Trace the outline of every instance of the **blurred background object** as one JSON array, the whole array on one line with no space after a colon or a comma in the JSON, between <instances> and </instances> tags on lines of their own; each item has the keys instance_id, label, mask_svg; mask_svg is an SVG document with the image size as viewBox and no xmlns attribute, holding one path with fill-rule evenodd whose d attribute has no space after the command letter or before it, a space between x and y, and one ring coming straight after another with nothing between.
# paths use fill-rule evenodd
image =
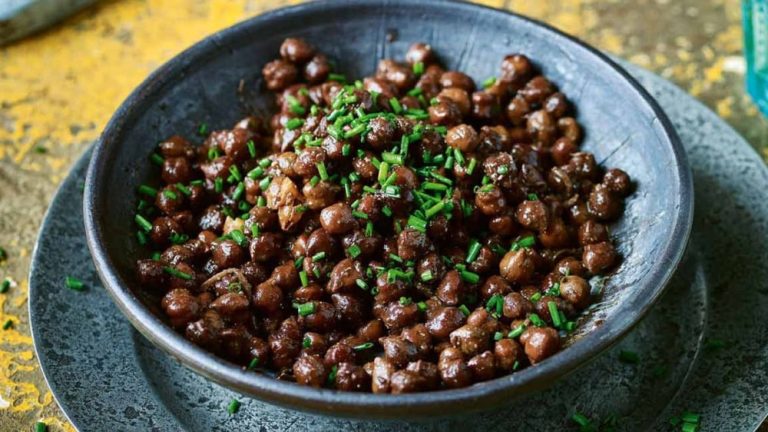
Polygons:
<instances>
[{"instance_id":1,"label":"blurred background object","mask_svg":"<svg viewBox=\"0 0 768 432\"><path fill-rule=\"evenodd\" d=\"M745 38L744 43L744 51L747 64L747 88L755 102L765 115L768 115L768 0L743 0L743 21Z\"/></svg>"},{"instance_id":2,"label":"blurred background object","mask_svg":"<svg viewBox=\"0 0 768 432\"><path fill-rule=\"evenodd\" d=\"M89 5L99 0L1 0L0 5L0 46L42 29L68 16Z\"/></svg>"}]
</instances>

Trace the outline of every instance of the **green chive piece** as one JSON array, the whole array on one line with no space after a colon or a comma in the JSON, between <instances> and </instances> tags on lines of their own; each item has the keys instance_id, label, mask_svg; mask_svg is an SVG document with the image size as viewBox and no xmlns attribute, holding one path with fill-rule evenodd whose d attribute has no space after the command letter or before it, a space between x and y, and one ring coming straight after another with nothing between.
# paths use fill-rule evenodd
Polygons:
<instances>
[{"instance_id":1,"label":"green chive piece","mask_svg":"<svg viewBox=\"0 0 768 432\"><path fill-rule=\"evenodd\" d=\"M247 367L248 370L252 370L256 368L258 365L260 360L258 356L256 356L250 361L248 366Z\"/></svg>"},{"instance_id":2,"label":"green chive piece","mask_svg":"<svg viewBox=\"0 0 768 432\"><path fill-rule=\"evenodd\" d=\"M392 109L395 113L396 114L400 114L403 110L402 106L396 97L392 97L391 99L390 97L389 103Z\"/></svg>"},{"instance_id":3,"label":"green chive piece","mask_svg":"<svg viewBox=\"0 0 768 432\"><path fill-rule=\"evenodd\" d=\"M185 280L191 280L195 277L194 276L183 272L173 267L168 266L163 268L164 271L168 274L174 277Z\"/></svg>"},{"instance_id":4,"label":"green chive piece","mask_svg":"<svg viewBox=\"0 0 768 432\"><path fill-rule=\"evenodd\" d=\"M475 261L482 247L482 246L478 241L473 239L470 244L469 248L465 262L469 264Z\"/></svg>"},{"instance_id":5,"label":"green chive piece","mask_svg":"<svg viewBox=\"0 0 768 432\"><path fill-rule=\"evenodd\" d=\"M136 232L137 241L139 244L143 246L147 244L148 240L147 236L145 232L140 230Z\"/></svg>"},{"instance_id":6,"label":"green chive piece","mask_svg":"<svg viewBox=\"0 0 768 432\"><path fill-rule=\"evenodd\" d=\"M560 314L557 305L554 301L548 301L547 304L548 310L554 326L556 328L560 328L562 324L560 318Z\"/></svg>"},{"instance_id":7,"label":"green chive piece","mask_svg":"<svg viewBox=\"0 0 768 432\"><path fill-rule=\"evenodd\" d=\"M426 232L427 225L427 221L424 220L415 215L410 215L407 221L407 225L423 233Z\"/></svg>"},{"instance_id":8,"label":"green chive piece","mask_svg":"<svg viewBox=\"0 0 768 432\"><path fill-rule=\"evenodd\" d=\"M303 120L299 118L292 118L286 122L285 127L289 130L294 130L304 125L304 120Z\"/></svg>"},{"instance_id":9,"label":"green chive piece","mask_svg":"<svg viewBox=\"0 0 768 432\"><path fill-rule=\"evenodd\" d=\"M178 195L173 191L169 189L164 189L166 190L163 190L162 194L167 198L174 200L178 198Z\"/></svg>"},{"instance_id":10,"label":"green chive piece","mask_svg":"<svg viewBox=\"0 0 768 432\"><path fill-rule=\"evenodd\" d=\"M11 284L11 280L9 278L5 278L0 286L0 294L2 294L6 293L9 289Z\"/></svg>"},{"instance_id":11,"label":"green chive piece","mask_svg":"<svg viewBox=\"0 0 768 432\"><path fill-rule=\"evenodd\" d=\"M535 243L535 237L531 235L518 240L513 243L510 250L514 251L518 250L522 248L528 248L532 247Z\"/></svg>"},{"instance_id":12,"label":"green chive piece","mask_svg":"<svg viewBox=\"0 0 768 432\"><path fill-rule=\"evenodd\" d=\"M528 319L532 322L531 323L537 327L543 327L547 324L537 315L538 314L532 313L528 315Z\"/></svg>"},{"instance_id":13,"label":"green chive piece","mask_svg":"<svg viewBox=\"0 0 768 432\"><path fill-rule=\"evenodd\" d=\"M312 256L312 260L315 261L320 261L326 258L326 253L324 252L319 252Z\"/></svg>"},{"instance_id":14,"label":"green chive piece","mask_svg":"<svg viewBox=\"0 0 768 432\"><path fill-rule=\"evenodd\" d=\"M390 217L391 217L393 213L390 207L389 206L385 206L382 208L382 212L385 216Z\"/></svg>"},{"instance_id":15,"label":"green chive piece","mask_svg":"<svg viewBox=\"0 0 768 432\"><path fill-rule=\"evenodd\" d=\"M535 193L531 193L527 195L527 199L530 201L538 201L539 199L537 194Z\"/></svg>"},{"instance_id":16,"label":"green chive piece","mask_svg":"<svg viewBox=\"0 0 768 432\"><path fill-rule=\"evenodd\" d=\"M440 191L444 191L448 189L448 186L444 184L432 182L426 182L422 184L424 190Z\"/></svg>"},{"instance_id":17,"label":"green chive piece","mask_svg":"<svg viewBox=\"0 0 768 432\"><path fill-rule=\"evenodd\" d=\"M11 319L7 319L3 325L3 327L2 325L3 330L7 330L11 328L13 326L13 322Z\"/></svg>"},{"instance_id":18,"label":"green chive piece","mask_svg":"<svg viewBox=\"0 0 768 432\"><path fill-rule=\"evenodd\" d=\"M365 342L365 343L357 345L353 347L353 350L357 351L361 351L369 349L373 347L375 345L371 342Z\"/></svg>"},{"instance_id":19,"label":"green chive piece","mask_svg":"<svg viewBox=\"0 0 768 432\"><path fill-rule=\"evenodd\" d=\"M698 424L684 422L681 426L681 431L684 432L697 432L698 430Z\"/></svg>"},{"instance_id":20,"label":"green chive piece","mask_svg":"<svg viewBox=\"0 0 768 432\"><path fill-rule=\"evenodd\" d=\"M214 188L215 192L220 193L223 191L223 179L219 177L217 177L214 182Z\"/></svg>"},{"instance_id":21,"label":"green chive piece","mask_svg":"<svg viewBox=\"0 0 768 432\"><path fill-rule=\"evenodd\" d=\"M342 147L342 155L346 157L350 155L351 151L351 145L349 144L344 144Z\"/></svg>"},{"instance_id":22,"label":"green chive piece","mask_svg":"<svg viewBox=\"0 0 768 432\"><path fill-rule=\"evenodd\" d=\"M580 413L576 412L572 415L571 419L572 421L580 426L585 427L587 427L591 425L591 421L584 415Z\"/></svg>"},{"instance_id":23,"label":"green chive piece","mask_svg":"<svg viewBox=\"0 0 768 432\"><path fill-rule=\"evenodd\" d=\"M355 282L357 286L364 290L367 290L368 288L368 284L362 279L356 279L356 281Z\"/></svg>"},{"instance_id":24,"label":"green chive piece","mask_svg":"<svg viewBox=\"0 0 768 432\"><path fill-rule=\"evenodd\" d=\"M402 296L401 298L400 296L399 303L404 306L405 306L409 305L413 303L412 299L409 297Z\"/></svg>"},{"instance_id":25,"label":"green chive piece","mask_svg":"<svg viewBox=\"0 0 768 432\"><path fill-rule=\"evenodd\" d=\"M444 201L440 201L425 211L425 217L430 218L443 210L445 206L445 202Z\"/></svg>"},{"instance_id":26,"label":"green chive piece","mask_svg":"<svg viewBox=\"0 0 768 432\"><path fill-rule=\"evenodd\" d=\"M431 270L426 270L420 274L420 278L422 281L427 282L432 281L434 278L434 276Z\"/></svg>"},{"instance_id":27,"label":"green chive piece","mask_svg":"<svg viewBox=\"0 0 768 432\"><path fill-rule=\"evenodd\" d=\"M309 303L297 304L299 303L294 303L293 307L297 308L298 314L301 316L307 316L315 312L315 304L311 302L307 302Z\"/></svg>"},{"instance_id":28,"label":"green chive piece","mask_svg":"<svg viewBox=\"0 0 768 432\"><path fill-rule=\"evenodd\" d=\"M494 340L497 341L501 340L503 337L503 333L498 331L494 333Z\"/></svg>"},{"instance_id":29,"label":"green chive piece","mask_svg":"<svg viewBox=\"0 0 768 432\"><path fill-rule=\"evenodd\" d=\"M328 180L329 176L325 165L323 161L316 163L316 167L320 176L321 180Z\"/></svg>"},{"instance_id":30,"label":"green chive piece","mask_svg":"<svg viewBox=\"0 0 768 432\"><path fill-rule=\"evenodd\" d=\"M264 177L259 183L259 187L261 191L265 191L269 186L272 180L270 177Z\"/></svg>"},{"instance_id":31,"label":"green chive piece","mask_svg":"<svg viewBox=\"0 0 768 432\"><path fill-rule=\"evenodd\" d=\"M46 423L39 421L35 423L35 432L47 432L48 428Z\"/></svg>"},{"instance_id":32,"label":"green chive piece","mask_svg":"<svg viewBox=\"0 0 768 432\"><path fill-rule=\"evenodd\" d=\"M299 272L299 275L302 287L306 287L309 284L307 272L303 270Z\"/></svg>"},{"instance_id":33,"label":"green chive piece","mask_svg":"<svg viewBox=\"0 0 768 432\"><path fill-rule=\"evenodd\" d=\"M473 159L470 159L469 165L467 166L466 173L471 175L473 172L477 164L477 160L475 158L471 158Z\"/></svg>"},{"instance_id":34,"label":"green chive piece","mask_svg":"<svg viewBox=\"0 0 768 432\"><path fill-rule=\"evenodd\" d=\"M372 221L368 221L366 224L366 227L364 232L366 237L372 237L373 235L373 225Z\"/></svg>"},{"instance_id":35,"label":"green chive piece","mask_svg":"<svg viewBox=\"0 0 768 432\"><path fill-rule=\"evenodd\" d=\"M540 292L536 292L530 297L530 301L534 302L538 302L541 299L542 295Z\"/></svg>"},{"instance_id":36,"label":"green chive piece","mask_svg":"<svg viewBox=\"0 0 768 432\"><path fill-rule=\"evenodd\" d=\"M338 366L337 365L333 365L327 379L327 383L329 386L333 386L335 382L338 370Z\"/></svg>"},{"instance_id":37,"label":"green chive piece","mask_svg":"<svg viewBox=\"0 0 768 432\"><path fill-rule=\"evenodd\" d=\"M639 359L639 354L633 351L625 350L621 350L619 353L619 360L624 363L631 364L635 364L639 363L640 357Z\"/></svg>"},{"instance_id":38,"label":"green chive piece","mask_svg":"<svg viewBox=\"0 0 768 432\"><path fill-rule=\"evenodd\" d=\"M460 273L461 278L466 282L473 284L479 282L480 278L481 277L477 274L466 270L462 270Z\"/></svg>"},{"instance_id":39,"label":"green chive piece","mask_svg":"<svg viewBox=\"0 0 768 432\"><path fill-rule=\"evenodd\" d=\"M396 154L391 152L382 152L382 157L383 161L391 165L404 165L404 159L403 155Z\"/></svg>"},{"instance_id":40,"label":"green chive piece","mask_svg":"<svg viewBox=\"0 0 768 432\"><path fill-rule=\"evenodd\" d=\"M700 415L696 413L689 412L685 412L681 415L681 419L683 422L692 423L699 423L700 419Z\"/></svg>"},{"instance_id":41,"label":"green chive piece","mask_svg":"<svg viewBox=\"0 0 768 432\"><path fill-rule=\"evenodd\" d=\"M232 399L228 406L227 410L230 415L237 413L239 409L241 404L240 403L237 399Z\"/></svg>"},{"instance_id":42,"label":"green chive piece","mask_svg":"<svg viewBox=\"0 0 768 432\"><path fill-rule=\"evenodd\" d=\"M207 156L209 160L213 160L219 157L220 156L219 151L217 148L210 148L208 151Z\"/></svg>"},{"instance_id":43,"label":"green chive piece","mask_svg":"<svg viewBox=\"0 0 768 432\"><path fill-rule=\"evenodd\" d=\"M422 62L417 62L413 64L412 69L414 74L419 75L423 74L424 72L424 63Z\"/></svg>"},{"instance_id":44,"label":"green chive piece","mask_svg":"<svg viewBox=\"0 0 768 432\"><path fill-rule=\"evenodd\" d=\"M208 127L206 123L202 122L199 126L197 132L199 136L206 136L208 131Z\"/></svg>"},{"instance_id":45,"label":"green chive piece","mask_svg":"<svg viewBox=\"0 0 768 432\"><path fill-rule=\"evenodd\" d=\"M384 183L386 180L388 176L389 170L389 163L385 161L380 164L378 172L378 179L379 183Z\"/></svg>"},{"instance_id":46,"label":"green chive piece","mask_svg":"<svg viewBox=\"0 0 768 432\"><path fill-rule=\"evenodd\" d=\"M66 276L65 281L65 283L66 287L75 291L83 291L85 287L84 286L83 282L71 276Z\"/></svg>"},{"instance_id":47,"label":"green chive piece","mask_svg":"<svg viewBox=\"0 0 768 432\"><path fill-rule=\"evenodd\" d=\"M368 219L368 215L366 213L359 211L356 210L352 212L353 216L354 216L361 219Z\"/></svg>"},{"instance_id":48,"label":"green chive piece","mask_svg":"<svg viewBox=\"0 0 768 432\"><path fill-rule=\"evenodd\" d=\"M330 73L327 79L330 81L334 81L342 83L346 83L346 76L342 74L334 73Z\"/></svg>"},{"instance_id":49,"label":"green chive piece","mask_svg":"<svg viewBox=\"0 0 768 432\"><path fill-rule=\"evenodd\" d=\"M255 144L253 140L248 140L248 143L247 141L246 145L249 151L249 154L251 158L255 158L256 156L256 149Z\"/></svg>"},{"instance_id":50,"label":"green chive piece","mask_svg":"<svg viewBox=\"0 0 768 432\"><path fill-rule=\"evenodd\" d=\"M417 303L417 307L419 311L423 312L427 310L428 308L426 303L422 301L421 301Z\"/></svg>"},{"instance_id":51,"label":"green chive piece","mask_svg":"<svg viewBox=\"0 0 768 432\"><path fill-rule=\"evenodd\" d=\"M159 154L155 153L152 153L150 157L150 161L156 165L161 166L163 165L164 161L163 157Z\"/></svg>"},{"instance_id":52,"label":"green chive piece","mask_svg":"<svg viewBox=\"0 0 768 432\"><path fill-rule=\"evenodd\" d=\"M507 337L512 339L517 338L523 333L526 327L524 324L520 324L508 333Z\"/></svg>"},{"instance_id":53,"label":"green chive piece","mask_svg":"<svg viewBox=\"0 0 768 432\"><path fill-rule=\"evenodd\" d=\"M238 230L233 230L229 233L233 241L239 245L239 246L244 247L247 245L247 239L245 235L242 231Z\"/></svg>"},{"instance_id":54,"label":"green chive piece","mask_svg":"<svg viewBox=\"0 0 768 432\"><path fill-rule=\"evenodd\" d=\"M157 196L158 191L154 188L147 185L140 185L138 189L139 193L153 198Z\"/></svg>"},{"instance_id":55,"label":"green chive piece","mask_svg":"<svg viewBox=\"0 0 768 432\"><path fill-rule=\"evenodd\" d=\"M469 316L471 312L470 311L466 305L462 304L458 309L466 316Z\"/></svg>"},{"instance_id":56,"label":"green chive piece","mask_svg":"<svg viewBox=\"0 0 768 432\"><path fill-rule=\"evenodd\" d=\"M487 89L488 88L493 86L496 82L496 77L490 77L485 80L482 83L483 88Z\"/></svg>"},{"instance_id":57,"label":"green chive piece","mask_svg":"<svg viewBox=\"0 0 768 432\"><path fill-rule=\"evenodd\" d=\"M306 112L305 108L301 105L300 101L291 95L286 95L286 101L288 102L290 111L297 115L304 115Z\"/></svg>"},{"instance_id":58,"label":"green chive piece","mask_svg":"<svg viewBox=\"0 0 768 432\"><path fill-rule=\"evenodd\" d=\"M356 258L361 255L362 252L359 246L355 244L354 244L348 248L347 251L350 257L355 258Z\"/></svg>"},{"instance_id":59,"label":"green chive piece","mask_svg":"<svg viewBox=\"0 0 768 432\"><path fill-rule=\"evenodd\" d=\"M188 187L180 183L175 184L175 188L187 196L191 195L192 192L191 191Z\"/></svg>"},{"instance_id":60,"label":"green chive piece","mask_svg":"<svg viewBox=\"0 0 768 432\"><path fill-rule=\"evenodd\" d=\"M302 342L302 347L305 348L309 348L311 345L311 339L307 336L305 336Z\"/></svg>"}]
</instances>

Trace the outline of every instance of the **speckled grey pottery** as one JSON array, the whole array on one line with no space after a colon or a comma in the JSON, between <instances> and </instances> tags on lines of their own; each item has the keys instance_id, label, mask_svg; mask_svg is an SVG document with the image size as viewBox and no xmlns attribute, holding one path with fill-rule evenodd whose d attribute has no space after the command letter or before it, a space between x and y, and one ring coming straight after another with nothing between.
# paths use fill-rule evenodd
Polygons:
<instances>
[{"instance_id":1,"label":"speckled grey pottery","mask_svg":"<svg viewBox=\"0 0 768 432\"><path fill-rule=\"evenodd\" d=\"M752 149L716 116L676 87L645 71L627 67L664 108L675 125L690 156L697 193L696 215L690 247L665 296L621 343L544 392L531 395L500 412L423 424L355 422L306 415L242 397L191 372L148 342L120 313L100 283L86 249L82 221L82 183L90 153L84 156L61 187L44 222L34 256L30 285L30 319L38 358L56 400L75 426L82 431L232 431L236 430L291 431L481 430L486 431L536 430L571 430L568 419L575 409L594 418L619 417L621 431L668 430L668 418L689 409L701 413L704 431L754 431L768 413L768 347L763 313L768 309L768 270L762 261L768 254L768 170ZM65 274L77 275L87 283L88 291L79 294L65 288L62 279ZM641 353L639 365L622 364L616 358L623 348ZM236 396L244 404L235 416L228 415L225 406ZM723 349L711 348L713 338L725 341Z\"/></svg>"},{"instance_id":2,"label":"speckled grey pottery","mask_svg":"<svg viewBox=\"0 0 768 432\"><path fill-rule=\"evenodd\" d=\"M604 350L635 325L662 293L686 246L692 219L692 190L690 173L682 146L664 113L632 78L605 56L550 28L512 14L466 3L415 0L371 1L351 0L305 4L265 14L209 37L170 61L147 79L116 112L94 150L86 183L84 206L87 241L101 278L119 308L149 340L204 376L233 389L281 405L328 414L376 418L395 418L451 415L494 406L531 391L544 388ZM136 257L143 255L134 240L132 219L136 187L156 175L152 166L144 162L158 140L177 132L190 136L202 120L215 130L231 124L247 110L268 111L272 96L261 90L260 68L274 56L282 39L288 35L306 37L336 60L350 78L373 72L378 57L401 57L413 41L431 42L448 67L466 71L479 81L498 72L500 58L513 51L529 54L578 108L578 118L586 131L585 148L595 153L599 161L625 169L637 183L637 191L627 203L625 216L612 229L624 261L607 283L602 301L584 318L571 347L536 366L505 377L456 390L394 396L348 393L302 386L246 371L191 344L150 312L131 289L136 283L133 270ZM246 94L235 91L242 86Z\"/></svg>"}]
</instances>

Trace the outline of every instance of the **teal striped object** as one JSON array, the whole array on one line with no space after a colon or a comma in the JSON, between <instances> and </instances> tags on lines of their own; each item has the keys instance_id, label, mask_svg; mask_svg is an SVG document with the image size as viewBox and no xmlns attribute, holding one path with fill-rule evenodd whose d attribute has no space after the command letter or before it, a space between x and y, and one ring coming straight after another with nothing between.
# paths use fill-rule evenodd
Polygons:
<instances>
[{"instance_id":1,"label":"teal striped object","mask_svg":"<svg viewBox=\"0 0 768 432\"><path fill-rule=\"evenodd\" d=\"M747 88L755 102L764 114L768 116L768 0L742 0L744 33L745 35L744 46L747 65Z\"/></svg>"},{"instance_id":2,"label":"teal striped object","mask_svg":"<svg viewBox=\"0 0 768 432\"><path fill-rule=\"evenodd\" d=\"M98 0L0 0L0 45L19 39L27 35L45 28L51 24L69 16L87 6L96 2Z\"/></svg>"}]
</instances>

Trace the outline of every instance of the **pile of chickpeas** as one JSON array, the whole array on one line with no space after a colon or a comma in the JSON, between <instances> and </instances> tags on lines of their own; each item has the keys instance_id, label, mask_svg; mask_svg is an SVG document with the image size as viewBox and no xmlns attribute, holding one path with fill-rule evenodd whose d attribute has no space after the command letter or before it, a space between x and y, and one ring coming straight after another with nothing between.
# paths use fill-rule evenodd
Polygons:
<instances>
[{"instance_id":1,"label":"pile of chickpeas","mask_svg":"<svg viewBox=\"0 0 768 432\"><path fill-rule=\"evenodd\" d=\"M566 98L523 54L511 54L502 60L500 73L478 85L467 74L442 68L429 44L415 43L402 61L381 60L374 75L355 82L336 72L332 62L304 40L290 38L281 43L280 57L263 66L263 86L274 93L278 112L269 119L248 116L229 129L209 131L201 125L202 145L177 135L164 140L150 159L160 166L161 187L143 185L138 192L137 238L152 257L137 260L138 288L156 297L167 322L197 345L257 373L273 372L278 378L309 386L378 393L402 393L463 387L502 376L541 362L560 351L563 339L576 328L579 314L594 302L589 279L609 272L620 261L611 241L608 224L620 217L632 186L628 174L618 169L603 170L590 152L579 151L582 133Z\"/></svg>"}]
</instances>

